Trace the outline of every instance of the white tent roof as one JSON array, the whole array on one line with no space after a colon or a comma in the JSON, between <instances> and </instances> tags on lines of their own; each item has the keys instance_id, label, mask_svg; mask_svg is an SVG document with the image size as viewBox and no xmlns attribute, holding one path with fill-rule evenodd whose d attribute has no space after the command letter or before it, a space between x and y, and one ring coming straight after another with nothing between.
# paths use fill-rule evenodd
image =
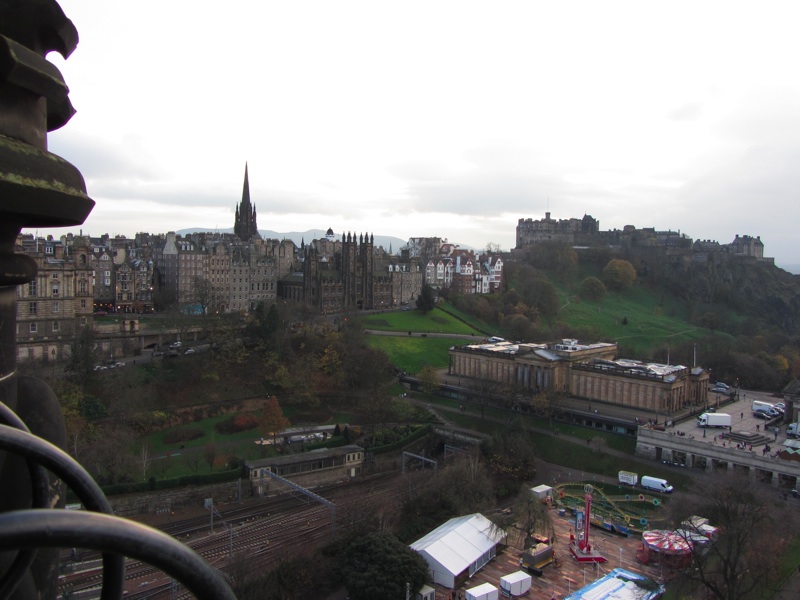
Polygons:
<instances>
[{"instance_id":1,"label":"white tent roof","mask_svg":"<svg viewBox=\"0 0 800 600\"><path fill-rule=\"evenodd\" d=\"M477 513L470 515L453 518L410 545L411 549L421 553L427 554L454 575L458 575L476 560L505 538L506 534L481 514Z\"/></svg>"}]
</instances>

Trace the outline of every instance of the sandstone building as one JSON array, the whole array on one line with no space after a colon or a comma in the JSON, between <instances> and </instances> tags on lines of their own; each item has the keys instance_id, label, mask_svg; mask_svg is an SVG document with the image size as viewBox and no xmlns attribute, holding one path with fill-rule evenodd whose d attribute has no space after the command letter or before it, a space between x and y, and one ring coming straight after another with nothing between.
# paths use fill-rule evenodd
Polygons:
<instances>
[{"instance_id":1,"label":"sandstone building","mask_svg":"<svg viewBox=\"0 0 800 600\"><path fill-rule=\"evenodd\" d=\"M616 358L617 346L613 343L582 344L573 339L565 339L557 343L545 344L517 343L504 341L475 344L451 348L449 375L496 383L510 390L531 394L555 392L605 403L630 407L667 415L687 405L698 405L706 402L709 376L706 371L678 365L667 365Z\"/></svg>"}]
</instances>

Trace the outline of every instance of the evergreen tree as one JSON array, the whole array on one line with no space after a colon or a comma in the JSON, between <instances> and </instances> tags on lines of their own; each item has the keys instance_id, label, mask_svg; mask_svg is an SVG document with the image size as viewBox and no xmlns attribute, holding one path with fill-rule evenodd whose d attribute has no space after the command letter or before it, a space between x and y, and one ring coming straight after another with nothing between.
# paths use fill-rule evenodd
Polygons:
<instances>
[{"instance_id":1,"label":"evergreen tree","mask_svg":"<svg viewBox=\"0 0 800 600\"><path fill-rule=\"evenodd\" d=\"M416 308L424 313L432 311L436 304L436 294L434 289L429 284L424 284L420 294L417 298L416 303Z\"/></svg>"},{"instance_id":2,"label":"evergreen tree","mask_svg":"<svg viewBox=\"0 0 800 600\"><path fill-rule=\"evenodd\" d=\"M70 381L83 388L93 373L95 358L95 340L94 333L91 327L87 325L82 328L72 342L70 347L71 351L65 370Z\"/></svg>"},{"instance_id":3,"label":"evergreen tree","mask_svg":"<svg viewBox=\"0 0 800 600\"><path fill-rule=\"evenodd\" d=\"M347 590L353 600L373 600L381 598L405 598L407 583L412 593L418 591L426 581L428 576L428 566L421 556L388 532L383 531L371 533L359 538L349 545L344 555L342 573Z\"/></svg>"}]
</instances>

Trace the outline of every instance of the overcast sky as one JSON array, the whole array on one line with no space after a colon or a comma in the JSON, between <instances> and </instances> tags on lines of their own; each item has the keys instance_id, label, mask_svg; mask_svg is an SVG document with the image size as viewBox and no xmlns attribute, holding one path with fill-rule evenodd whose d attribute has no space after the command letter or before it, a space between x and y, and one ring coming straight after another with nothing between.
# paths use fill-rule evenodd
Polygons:
<instances>
[{"instance_id":1,"label":"overcast sky","mask_svg":"<svg viewBox=\"0 0 800 600\"><path fill-rule=\"evenodd\" d=\"M82 229L93 235L232 227L246 161L260 228L283 232L333 228L335 232L366 232L403 238L434 235L481 249L490 241L511 250L518 218L595 216L603 230L631 225L677 230L694 238L730 243L736 234L759 235L778 265L798 263L796 226L800 219L800 79L798 75L800 3L792 2L437 1L167 0L61 0L60 4L79 31L80 43L67 62L53 52L49 57L65 77L77 115L49 138L50 150L80 168L96 206Z\"/></svg>"}]
</instances>

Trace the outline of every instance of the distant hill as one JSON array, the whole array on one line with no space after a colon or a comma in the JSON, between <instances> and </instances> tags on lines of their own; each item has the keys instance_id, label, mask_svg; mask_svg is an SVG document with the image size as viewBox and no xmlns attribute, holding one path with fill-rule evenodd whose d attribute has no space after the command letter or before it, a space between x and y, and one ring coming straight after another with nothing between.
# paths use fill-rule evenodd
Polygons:
<instances>
[{"instance_id":1,"label":"distant hill","mask_svg":"<svg viewBox=\"0 0 800 600\"><path fill-rule=\"evenodd\" d=\"M278 232L270 230L261 230L260 228L259 232L264 239L290 239L298 246L303 242L308 243L313 240L323 238L327 230L308 230L304 232ZM407 244L407 240L391 236L374 235L374 243L377 248L381 246L387 251L392 250L393 253L397 254L401 248ZM181 236L199 232L206 232L210 230L203 228L189 228L176 231ZM214 229L213 231L219 233L233 233L233 228ZM461 248L470 249L470 247L462 244ZM337 233L337 239L341 239L341 233Z\"/></svg>"}]
</instances>

